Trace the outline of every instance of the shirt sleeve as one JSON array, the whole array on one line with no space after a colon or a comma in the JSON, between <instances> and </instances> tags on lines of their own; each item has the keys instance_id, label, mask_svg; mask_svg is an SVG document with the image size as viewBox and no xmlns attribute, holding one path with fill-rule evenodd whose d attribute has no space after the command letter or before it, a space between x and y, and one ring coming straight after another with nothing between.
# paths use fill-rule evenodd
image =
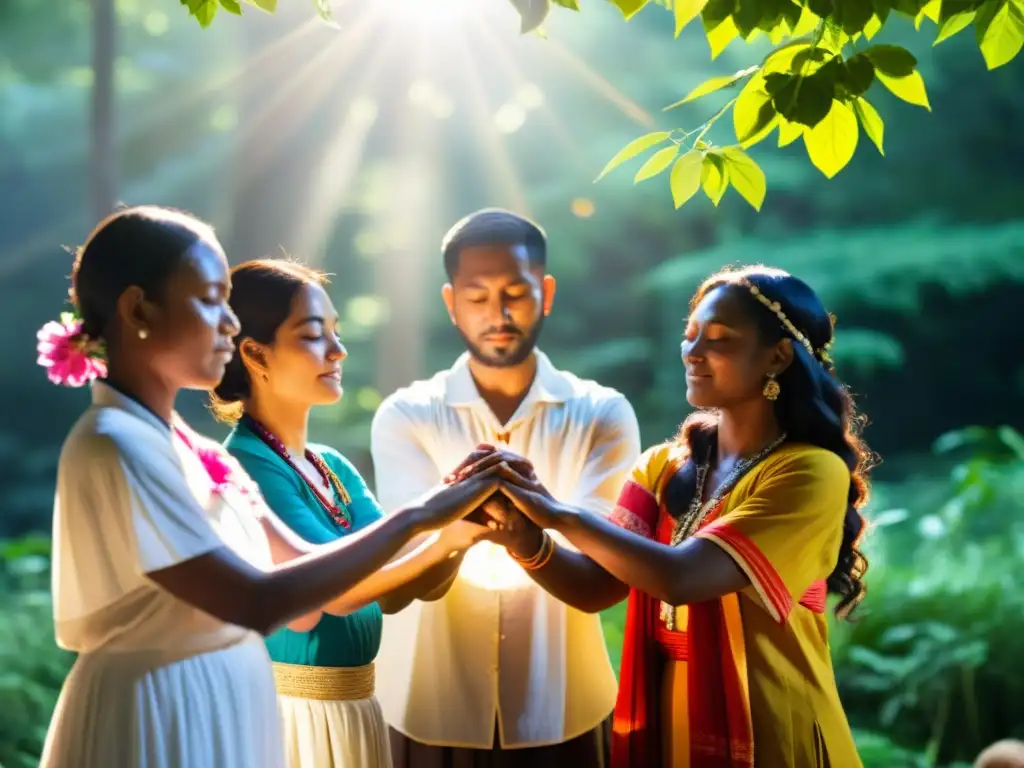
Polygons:
<instances>
[{"instance_id":1,"label":"shirt sleeve","mask_svg":"<svg viewBox=\"0 0 1024 768\"><path fill-rule=\"evenodd\" d=\"M657 495L657 488L661 474L666 466L673 447L669 442L648 449L641 454L634 464L621 488L617 501L609 519L617 525L647 538L653 538L656 532L660 506Z\"/></svg>"},{"instance_id":2,"label":"shirt sleeve","mask_svg":"<svg viewBox=\"0 0 1024 768\"><path fill-rule=\"evenodd\" d=\"M164 569L205 554L226 545L210 525L206 512L191 491L184 467L170 440L163 444L119 434L95 435L92 440L94 452L78 454L71 492L97 498L111 498L110 489L120 486L128 503L119 510L96 508L96 517L100 524L95 534L106 540L106 525L119 529L108 541L129 539L134 545L139 572L144 574Z\"/></svg>"},{"instance_id":3,"label":"shirt sleeve","mask_svg":"<svg viewBox=\"0 0 1024 768\"><path fill-rule=\"evenodd\" d=\"M424 446L416 421L397 400L389 398L380 407L374 417L371 428L371 450L374 468L376 496L384 512L390 514L424 495L440 482L443 473L436 465Z\"/></svg>"},{"instance_id":4,"label":"shirt sleeve","mask_svg":"<svg viewBox=\"0 0 1024 768\"><path fill-rule=\"evenodd\" d=\"M827 577L835 567L841 542L850 481L849 469L838 456L822 449L791 453L779 458L756 483L750 495L729 512L696 533L697 537L711 541L728 553L746 574L762 605L777 622L785 623L793 607L814 583Z\"/></svg>"},{"instance_id":5,"label":"shirt sleeve","mask_svg":"<svg viewBox=\"0 0 1024 768\"><path fill-rule=\"evenodd\" d=\"M279 465L280 462L240 450L232 453L252 480L257 484L266 504L279 520L299 537L310 544L318 545L330 543L338 539L338 532L330 528L318 518L316 512L310 508L310 500L304 492L303 481L288 467Z\"/></svg>"},{"instance_id":6,"label":"shirt sleeve","mask_svg":"<svg viewBox=\"0 0 1024 768\"><path fill-rule=\"evenodd\" d=\"M349 508L353 523L352 530L357 531L381 519L384 514L380 505L356 467L349 460L333 449L324 448L322 454L325 460L336 473L350 495L351 500Z\"/></svg>"},{"instance_id":7,"label":"shirt sleeve","mask_svg":"<svg viewBox=\"0 0 1024 768\"><path fill-rule=\"evenodd\" d=\"M608 517L616 507L616 502L640 455L640 435L638 423L632 407L626 398L620 395L607 402L599 413L595 421L593 437L584 468L569 503Z\"/></svg>"}]
</instances>

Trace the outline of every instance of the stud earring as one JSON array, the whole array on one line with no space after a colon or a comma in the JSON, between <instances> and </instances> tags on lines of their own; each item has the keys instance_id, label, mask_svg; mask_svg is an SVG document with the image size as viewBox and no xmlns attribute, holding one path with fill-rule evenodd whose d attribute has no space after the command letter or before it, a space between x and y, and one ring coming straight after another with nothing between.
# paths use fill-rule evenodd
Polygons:
<instances>
[{"instance_id":1,"label":"stud earring","mask_svg":"<svg viewBox=\"0 0 1024 768\"><path fill-rule=\"evenodd\" d=\"M143 340L147 339L149 334L147 329L143 328L140 328L137 333L139 339Z\"/></svg>"},{"instance_id":2,"label":"stud earring","mask_svg":"<svg viewBox=\"0 0 1024 768\"><path fill-rule=\"evenodd\" d=\"M774 373L770 373L762 391L763 396L770 401L776 401L779 396L781 390L780 386L776 380L776 376Z\"/></svg>"}]
</instances>

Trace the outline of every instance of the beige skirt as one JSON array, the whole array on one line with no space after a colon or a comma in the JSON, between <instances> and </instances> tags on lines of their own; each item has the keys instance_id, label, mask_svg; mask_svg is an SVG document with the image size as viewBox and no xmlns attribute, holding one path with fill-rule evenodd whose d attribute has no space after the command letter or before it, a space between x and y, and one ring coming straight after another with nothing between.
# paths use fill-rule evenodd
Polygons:
<instances>
[{"instance_id":1,"label":"beige skirt","mask_svg":"<svg viewBox=\"0 0 1024 768\"><path fill-rule=\"evenodd\" d=\"M354 668L333 668L302 666L274 663L274 669L287 758L289 768L392 768L392 763L388 731L381 708L373 692L374 684L373 665Z\"/></svg>"}]
</instances>

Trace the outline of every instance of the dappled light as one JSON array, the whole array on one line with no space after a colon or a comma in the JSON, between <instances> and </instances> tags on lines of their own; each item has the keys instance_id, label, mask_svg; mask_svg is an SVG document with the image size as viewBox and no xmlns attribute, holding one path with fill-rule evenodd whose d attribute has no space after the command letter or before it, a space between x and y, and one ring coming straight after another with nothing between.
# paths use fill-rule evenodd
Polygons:
<instances>
[{"instance_id":1,"label":"dappled light","mask_svg":"<svg viewBox=\"0 0 1024 768\"><path fill-rule=\"evenodd\" d=\"M266 256L295 259L325 271L343 345L341 401L312 409L309 438L339 451L370 482L374 476L370 442L372 418L393 393L450 368L468 346L443 301L442 237L458 219L481 208L504 207L537 221L548 238L547 264L557 287L538 345L559 369L622 392L637 415L644 449L671 438L692 409L680 351L691 295L704 278L725 266L763 263L806 280L836 317L832 362L868 419L863 436L880 458L866 510L867 595L853 623L829 620L829 642L840 695L866 768L964 768L998 739L1024 738L1024 666L1019 653L1024 607L1018 576L1024 556L1024 323L1023 99L1023 0L973 0L960 8L944 0L728 0L344 0L193 0L71 0L53 4L16 0L0 6L0 378L5 415L0 426L0 712L0 768L36 767L58 692L73 659L54 642L50 571L54 487L60 446L89 401L86 390L51 387L36 360L36 330L66 310L73 251L114 205L151 203L189 210L212 224L231 265ZM469 549L459 573L479 592L514 594L534 584L526 568L499 546L483 543ZM222 441L229 429L213 420L202 392L182 393L177 410L200 432ZM626 612L622 603L601 614L610 659L618 667ZM94 52L93 4L110 1L112 49Z\"/></svg>"}]
</instances>

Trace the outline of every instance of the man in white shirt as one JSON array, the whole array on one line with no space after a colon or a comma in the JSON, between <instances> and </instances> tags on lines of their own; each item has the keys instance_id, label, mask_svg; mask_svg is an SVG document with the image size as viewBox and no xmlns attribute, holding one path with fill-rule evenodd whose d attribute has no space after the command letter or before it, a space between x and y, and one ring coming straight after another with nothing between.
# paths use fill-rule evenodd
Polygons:
<instances>
[{"instance_id":1,"label":"man in white shirt","mask_svg":"<svg viewBox=\"0 0 1024 768\"><path fill-rule=\"evenodd\" d=\"M418 602L385 620L382 646L377 661L377 694L391 727L395 768L448 768L452 766L600 767L608 761L609 721L617 689L598 615L569 608L557 596L587 605L587 590L609 579L580 580L576 552L562 550L548 561L536 557L542 534L530 522L517 534L472 548L454 574L447 593L433 602ZM378 498L386 511L394 511L437 484L480 444L492 444L526 457L553 497L609 515L640 451L639 429L632 407L620 393L555 368L535 346L555 293L555 280L546 273L546 237L537 225L507 211L487 209L466 217L452 228L442 244L449 281L442 290L447 310L468 349L451 368L394 393L383 402L374 419L371 438ZM594 611L608 603L595 594Z\"/></svg>"}]
</instances>

